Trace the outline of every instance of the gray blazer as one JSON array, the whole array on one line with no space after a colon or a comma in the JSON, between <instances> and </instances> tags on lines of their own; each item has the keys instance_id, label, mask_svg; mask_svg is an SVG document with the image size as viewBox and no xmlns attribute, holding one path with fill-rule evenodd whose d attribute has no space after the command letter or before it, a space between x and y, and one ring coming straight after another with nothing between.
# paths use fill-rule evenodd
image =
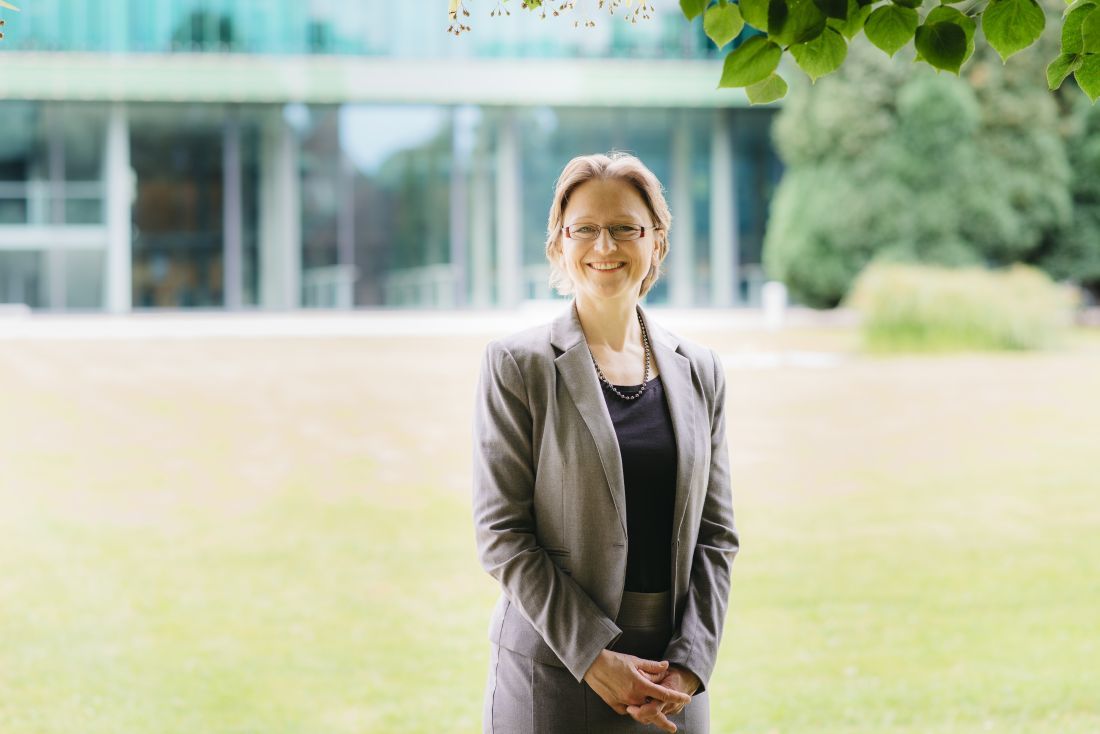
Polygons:
<instances>
[{"instance_id":1,"label":"gray blazer","mask_svg":"<svg viewBox=\"0 0 1100 734\"><path fill-rule=\"evenodd\" d=\"M601 650L613 643L623 631L615 624L624 590L628 543L623 470L616 434L573 302L554 321L490 341L485 350L477 389L474 422L473 512L480 563L503 588L490 623L490 641L548 664L566 668L579 683ZM728 602L731 566L739 546L732 505L725 423L725 376L716 352L665 331L640 308L670 408L678 461L674 510L672 602L674 633L663 657L694 672L706 686L716 659Z\"/></svg>"}]
</instances>

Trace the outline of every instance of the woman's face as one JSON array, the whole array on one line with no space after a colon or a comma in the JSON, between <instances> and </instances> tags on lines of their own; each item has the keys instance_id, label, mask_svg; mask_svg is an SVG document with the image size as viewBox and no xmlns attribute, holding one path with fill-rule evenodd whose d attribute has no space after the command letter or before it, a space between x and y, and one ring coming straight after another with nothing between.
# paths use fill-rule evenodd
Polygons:
<instances>
[{"instance_id":1,"label":"woman's face","mask_svg":"<svg viewBox=\"0 0 1100 734\"><path fill-rule=\"evenodd\" d=\"M652 230L655 223L642 197L631 184L615 179L595 179L583 183L573 190L563 216L563 225L574 228L587 224L600 225L603 229L596 239L587 241L570 238L561 233L562 256L561 265L572 280L577 298L614 299L624 298L636 301L642 283L657 258L657 242ZM645 227L645 237L630 241L618 241L611 238L607 227L619 224L631 224ZM619 264L612 270L596 269L595 264Z\"/></svg>"}]
</instances>

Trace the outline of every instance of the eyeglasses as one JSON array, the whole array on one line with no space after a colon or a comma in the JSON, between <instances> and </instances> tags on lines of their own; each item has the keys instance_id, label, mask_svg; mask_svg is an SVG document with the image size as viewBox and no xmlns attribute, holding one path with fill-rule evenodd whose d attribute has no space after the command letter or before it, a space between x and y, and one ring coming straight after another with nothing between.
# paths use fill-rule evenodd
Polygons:
<instances>
[{"instance_id":1,"label":"eyeglasses","mask_svg":"<svg viewBox=\"0 0 1100 734\"><path fill-rule=\"evenodd\" d=\"M617 241L630 241L639 239L645 236L646 228L640 225L624 224L611 225L606 228L612 238ZM605 228L595 224L582 224L582 225L562 227L566 237L574 240L589 241L597 239Z\"/></svg>"}]
</instances>

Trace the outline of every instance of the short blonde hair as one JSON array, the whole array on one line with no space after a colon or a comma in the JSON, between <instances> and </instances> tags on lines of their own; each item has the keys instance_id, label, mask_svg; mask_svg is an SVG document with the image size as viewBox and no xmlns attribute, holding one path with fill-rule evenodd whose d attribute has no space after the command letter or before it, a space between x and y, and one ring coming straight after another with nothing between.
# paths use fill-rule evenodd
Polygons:
<instances>
[{"instance_id":1,"label":"short blonde hair","mask_svg":"<svg viewBox=\"0 0 1100 734\"><path fill-rule=\"evenodd\" d=\"M545 251L551 267L549 285L561 295L572 295L574 286L567 272L559 263L558 258L563 254L561 240L564 214L572 194L578 186L590 180L618 180L632 185L639 193L657 224L654 234L658 245L656 261L640 286L639 297L644 297L661 275L661 265L668 253L668 234L671 226L672 216L665 199L660 181L637 157L626 153L613 151L606 155L601 154L585 155L573 158L565 167L557 180L554 197L549 213Z\"/></svg>"}]
</instances>

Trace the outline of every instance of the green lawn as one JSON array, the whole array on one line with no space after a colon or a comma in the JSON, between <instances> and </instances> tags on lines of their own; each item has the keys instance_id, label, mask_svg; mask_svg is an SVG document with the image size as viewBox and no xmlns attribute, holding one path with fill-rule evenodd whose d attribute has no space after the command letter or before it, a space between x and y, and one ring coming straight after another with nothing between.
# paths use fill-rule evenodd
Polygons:
<instances>
[{"instance_id":1,"label":"green lawn","mask_svg":"<svg viewBox=\"0 0 1100 734\"><path fill-rule=\"evenodd\" d=\"M328 340L224 340L135 343L0 342L0 733L27 734L478 732L488 652L486 631L496 586L477 564L469 513L470 417L483 337ZM1068 349L1051 354L876 358L860 356L850 331L687 334L731 356L745 348L834 350L844 358L836 369L728 370L731 461L742 552L735 564L730 618L711 690L715 733L906 734L980 732L1100 732L1100 338L1082 331Z\"/></svg>"}]
</instances>

